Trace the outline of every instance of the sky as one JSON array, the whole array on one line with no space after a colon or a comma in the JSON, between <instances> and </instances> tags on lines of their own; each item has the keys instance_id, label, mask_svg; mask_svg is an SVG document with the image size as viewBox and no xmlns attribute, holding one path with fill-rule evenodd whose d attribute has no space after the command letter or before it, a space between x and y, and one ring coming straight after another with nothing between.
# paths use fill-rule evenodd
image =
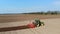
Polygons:
<instances>
[{"instance_id":1,"label":"sky","mask_svg":"<svg viewBox=\"0 0 60 34\"><path fill-rule=\"evenodd\" d=\"M52 11L56 11L54 10L59 11L60 11L60 0L0 0L0 14L9 13L23 13L34 12L47 11L51 10Z\"/></svg>"}]
</instances>

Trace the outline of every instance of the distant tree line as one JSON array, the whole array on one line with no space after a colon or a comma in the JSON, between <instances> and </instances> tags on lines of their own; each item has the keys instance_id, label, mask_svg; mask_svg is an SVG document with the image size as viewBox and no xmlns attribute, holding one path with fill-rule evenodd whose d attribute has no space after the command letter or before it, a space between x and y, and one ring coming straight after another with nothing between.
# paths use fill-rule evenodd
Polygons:
<instances>
[{"instance_id":1,"label":"distant tree line","mask_svg":"<svg viewBox=\"0 0 60 34\"><path fill-rule=\"evenodd\" d=\"M40 12L43 14L47 14L45 15L50 14L52 15L57 14L55 15L60 14L60 11L49 11L45 12Z\"/></svg>"},{"instance_id":2,"label":"distant tree line","mask_svg":"<svg viewBox=\"0 0 60 34\"><path fill-rule=\"evenodd\" d=\"M40 11L42 12L37 12L25 13L23 14L45 14L45 15L49 14L54 15L55 14L57 14L55 15L60 14L60 11L46 11L48 12Z\"/></svg>"}]
</instances>

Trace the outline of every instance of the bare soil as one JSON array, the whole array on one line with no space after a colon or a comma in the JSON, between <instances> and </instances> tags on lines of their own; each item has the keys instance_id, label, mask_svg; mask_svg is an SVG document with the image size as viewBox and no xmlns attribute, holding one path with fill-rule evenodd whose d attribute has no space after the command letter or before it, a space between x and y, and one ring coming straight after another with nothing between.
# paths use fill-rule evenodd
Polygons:
<instances>
[{"instance_id":1,"label":"bare soil","mask_svg":"<svg viewBox=\"0 0 60 34\"><path fill-rule=\"evenodd\" d=\"M46 15L34 14L14 14L16 15L12 14L10 15L0 15L0 23L12 22L19 21L32 20L36 18L43 19L47 19L56 18L60 18L60 15Z\"/></svg>"},{"instance_id":2,"label":"bare soil","mask_svg":"<svg viewBox=\"0 0 60 34\"><path fill-rule=\"evenodd\" d=\"M60 34L60 18L54 18L54 19L41 19L41 21L43 21L45 23L45 26L37 27L36 28L31 28L31 29L23 29L23 30L13 30L13 31L0 32L0 34ZM24 22L24 21L20 22L19 23L17 22L8 23L8 24L7 23L3 23L3 24L2 23L0 23L0 26L5 26L5 27L9 25L10 26L12 27L13 25L16 25L17 26L17 25L20 25L24 23L25 24L26 23L26 24L29 23L28 21ZM4 25L4 24L6 24ZM23 22L23 23L22 22ZM18 23L18 24L17 23ZM2 24L2 25L1 25ZM10 24L10 25L9 24Z\"/></svg>"}]
</instances>

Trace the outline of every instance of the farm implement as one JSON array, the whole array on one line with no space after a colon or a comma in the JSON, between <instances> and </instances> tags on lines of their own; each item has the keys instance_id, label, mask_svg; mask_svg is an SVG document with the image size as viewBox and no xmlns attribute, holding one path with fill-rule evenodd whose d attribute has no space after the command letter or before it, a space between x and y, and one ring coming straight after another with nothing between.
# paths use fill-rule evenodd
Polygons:
<instances>
[{"instance_id":1,"label":"farm implement","mask_svg":"<svg viewBox=\"0 0 60 34\"><path fill-rule=\"evenodd\" d=\"M20 26L12 27L8 27L0 28L0 32L10 31L17 30L27 29L32 28L39 27L37 25L41 26L43 24L44 26L44 22L41 22L37 20L34 20L37 22L28 23L30 24Z\"/></svg>"}]
</instances>

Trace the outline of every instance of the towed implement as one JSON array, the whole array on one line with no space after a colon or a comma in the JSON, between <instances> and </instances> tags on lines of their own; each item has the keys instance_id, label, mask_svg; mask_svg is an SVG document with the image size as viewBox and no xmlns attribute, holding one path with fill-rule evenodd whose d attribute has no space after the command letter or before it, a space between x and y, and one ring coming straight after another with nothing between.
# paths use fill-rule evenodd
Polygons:
<instances>
[{"instance_id":1,"label":"towed implement","mask_svg":"<svg viewBox=\"0 0 60 34\"><path fill-rule=\"evenodd\" d=\"M14 27L10 27L0 28L0 32L10 31L17 30L27 29L32 28L39 27L37 25L41 26L43 24L44 26L44 22L40 22L38 19L36 22L33 22L26 25L18 26Z\"/></svg>"}]
</instances>

